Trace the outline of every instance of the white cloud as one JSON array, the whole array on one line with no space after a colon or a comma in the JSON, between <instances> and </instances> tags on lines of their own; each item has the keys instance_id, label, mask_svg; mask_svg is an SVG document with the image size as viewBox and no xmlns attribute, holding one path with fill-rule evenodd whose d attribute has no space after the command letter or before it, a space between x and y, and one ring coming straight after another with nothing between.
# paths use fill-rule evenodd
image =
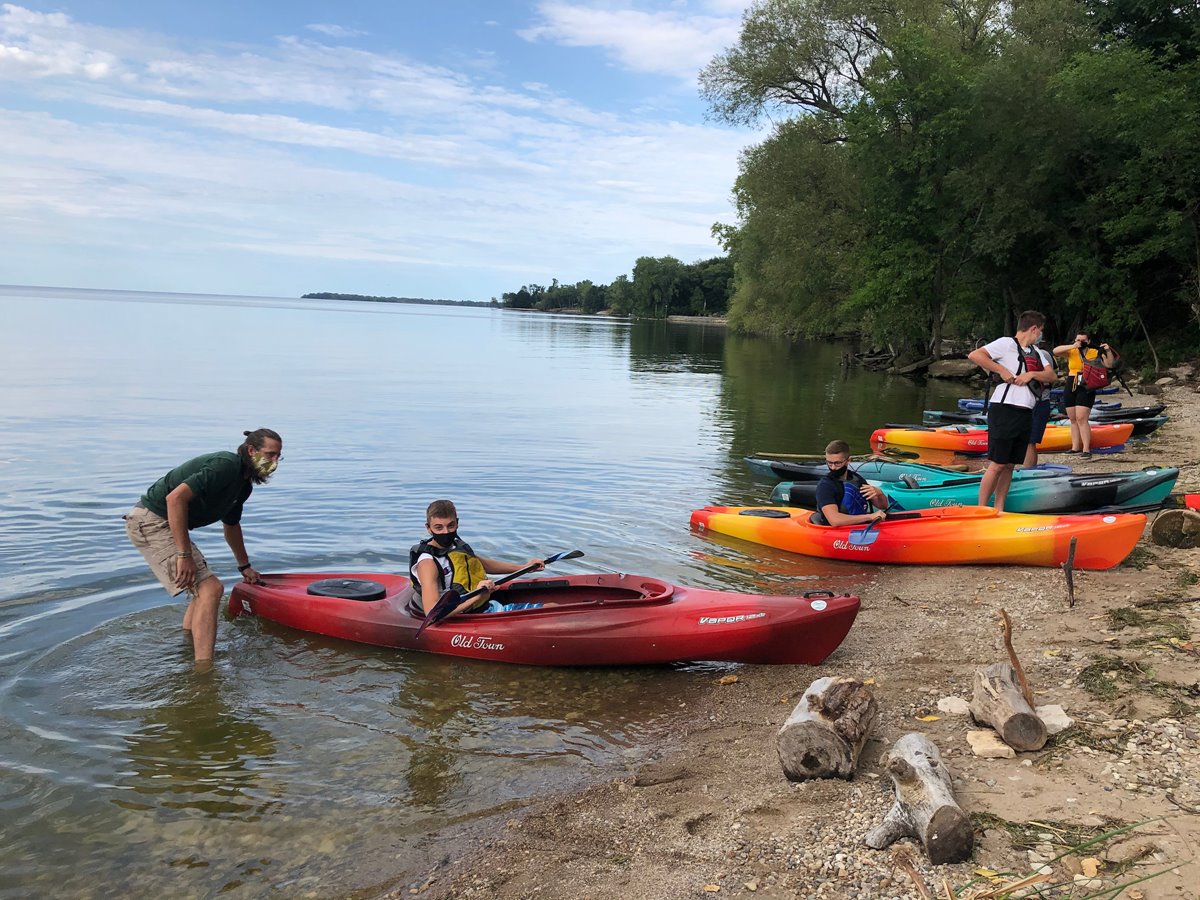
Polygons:
<instances>
[{"instance_id":1,"label":"white cloud","mask_svg":"<svg viewBox=\"0 0 1200 900\"><path fill-rule=\"evenodd\" d=\"M269 45L184 47L160 35L102 28L9 5L0 8L0 76L22 109L0 109L0 238L11 248L33 248L27 257L94 256L116 269L128 255L131 271L152 258L193 282L171 283L177 289L241 291L231 259L293 260L279 270L330 263L428 270L437 296L488 296L530 279L609 280L646 254L694 259L717 252L708 231L714 220L732 218L728 197L746 135L717 128L597 110L563 95L551 79L514 86L502 84L495 73L456 71L420 60L288 37ZM30 282L53 283L56 276L26 277Z\"/></svg>"},{"instance_id":2,"label":"white cloud","mask_svg":"<svg viewBox=\"0 0 1200 900\"><path fill-rule=\"evenodd\" d=\"M546 40L573 47L600 47L622 66L636 72L663 74L689 81L719 52L737 40L743 3L711 1L705 6L715 14L691 13L684 4L666 10L646 11L629 6L618 7L550 0L537 5L541 22L520 32L521 36L530 41Z\"/></svg>"},{"instance_id":3,"label":"white cloud","mask_svg":"<svg viewBox=\"0 0 1200 900\"><path fill-rule=\"evenodd\" d=\"M322 23L315 23L304 26L309 30L336 38L352 38L366 35L367 32L334 24Z\"/></svg>"}]
</instances>

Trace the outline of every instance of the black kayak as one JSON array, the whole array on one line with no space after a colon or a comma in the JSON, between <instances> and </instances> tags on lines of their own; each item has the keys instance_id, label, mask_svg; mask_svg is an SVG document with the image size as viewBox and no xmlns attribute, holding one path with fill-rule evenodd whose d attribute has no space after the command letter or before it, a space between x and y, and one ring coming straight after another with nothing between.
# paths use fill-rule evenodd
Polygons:
<instances>
[{"instance_id":1,"label":"black kayak","mask_svg":"<svg viewBox=\"0 0 1200 900\"><path fill-rule=\"evenodd\" d=\"M889 423L886 427L925 428L951 424L964 424L987 425L987 417L979 414L961 413L933 410L924 410L922 426L894 424ZM1151 434L1165 423L1169 417L1159 415L1143 417L1123 418L1092 417L1088 420L1092 425L1130 424L1134 426L1130 437L1141 437ZM1063 415L1051 415L1051 423L1063 424L1067 421Z\"/></svg>"},{"instance_id":2,"label":"black kayak","mask_svg":"<svg viewBox=\"0 0 1200 900\"><path fill-rule=\"evenodd\" d=\"M1109 410L1094 410L1089 417L1089 421L1100 424L1113 424L1140 419L1148 419L1161 416L1166 408L1162 403L1149 406L1132 407ZM955 410L925 410L922 415L927 424L987 424L987 415L979 411ZM1066 416L1059 410L1052 414L1051 421L1062 420Z\"/></svg>"},{"instance_id":3,"label":"black kayak","mask_svg":"<svg viewBox=\"0 0 1200 900\"><path fill-rule=\"evenodd\" d=\"M948 480L962 478L966 473L962 470L912 462L883 459L870 459L850 463L849 468L865 479L876 481L899 481L910 479L919 484L939 484ZM762 457L746 457L744 461L754 473L768 477L781 479L816 482L828 474L828 468L824 462L795 462ZM1021 469L1014 472L1014 481L1058 475L1071 472L1070 467L1056 464L1043 464L1030 469Z\"/></svg>"}]
</instances>

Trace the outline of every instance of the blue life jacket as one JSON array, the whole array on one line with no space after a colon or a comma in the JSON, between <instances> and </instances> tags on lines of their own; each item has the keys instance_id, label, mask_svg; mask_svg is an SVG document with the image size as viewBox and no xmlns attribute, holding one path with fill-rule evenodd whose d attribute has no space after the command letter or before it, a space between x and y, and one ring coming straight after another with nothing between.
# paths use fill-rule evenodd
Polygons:
<instances>
[{"instance_id":1,"label":"blue life jacket","mask_svg":"<svg viewBox=\"0 0 1200 900\"><path fill-rule=\"evenodd\" d=\"M839 506L839 511L847 515L858 515L870 512L870 505L862 495L857 484L848 479L843 487L843 498Z\"/></svg>"}]
</instances>

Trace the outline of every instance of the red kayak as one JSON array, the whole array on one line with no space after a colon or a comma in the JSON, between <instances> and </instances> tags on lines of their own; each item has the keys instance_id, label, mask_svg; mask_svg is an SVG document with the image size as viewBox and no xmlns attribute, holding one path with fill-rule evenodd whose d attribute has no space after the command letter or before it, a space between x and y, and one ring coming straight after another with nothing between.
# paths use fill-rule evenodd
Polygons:
<instances>
[{"instance_id":1,"label":"red kayak","mask_svg":"<svg viewBox=\"0 0 1200 900\"><path fill-rule=\"evenodd\" d=\"M841 644L861 605L858 597L814 590L801 596L770 596L688 588L641 575L593 574L514 581L492 595L505 603L538 602L542 608L454 616L432 625L416 638L423 617L410 606L414 596L407 577L374 573L332 574L298 573L262 576L261 584L239 583L230 594L231 615L251 614L297 629L367 644L529 665L574 666L652 664L705 660L753 663L819 664Z\"/></svg>"}]
</instances>

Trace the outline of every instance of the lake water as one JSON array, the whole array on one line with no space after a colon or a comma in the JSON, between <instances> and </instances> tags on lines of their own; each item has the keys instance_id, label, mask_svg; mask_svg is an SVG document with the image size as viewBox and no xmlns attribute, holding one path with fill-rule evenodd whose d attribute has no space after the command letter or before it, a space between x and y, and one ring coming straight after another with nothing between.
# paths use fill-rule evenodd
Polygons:
<instances>
[{"instance_id":1,"label":"lake water","mask_svg":"<svg viewBox=\"0 0 1200 900\"><path fill-rule=\"evenodd\" d=\"M284 437L284 460L270 484L257 488L242 521L251 558L261 571L403 570L430 500L449 496L459 505L462 535L485 555L518 561L576 547L588 554L556 571L629 571L700 586L778 593L853 588L865 580L861 569L692 534L689 510L710 502L765 503L772 485L754 480L740 460L751 451L819 452L835 436L864 452L870 431L886 420L919 421L922 408L952 406L957 387L839 369L839 345L799 345L734 337L717 328L429 306L0 287L0 896L301 896L371 890L411 876L438 828L488 815L540 794L617 772L668 740L672 723L714 677L714 666L572 671L534 669L394 652L301 634L249 618L220 622L214 671L197 676L179 626L184 606L163 593L125 538L121 516L154 479L192 455L237 446L243 430L271 426ZM238 577L218 526L193 534L227 587Z\"/></svg>"}]
</instances>

